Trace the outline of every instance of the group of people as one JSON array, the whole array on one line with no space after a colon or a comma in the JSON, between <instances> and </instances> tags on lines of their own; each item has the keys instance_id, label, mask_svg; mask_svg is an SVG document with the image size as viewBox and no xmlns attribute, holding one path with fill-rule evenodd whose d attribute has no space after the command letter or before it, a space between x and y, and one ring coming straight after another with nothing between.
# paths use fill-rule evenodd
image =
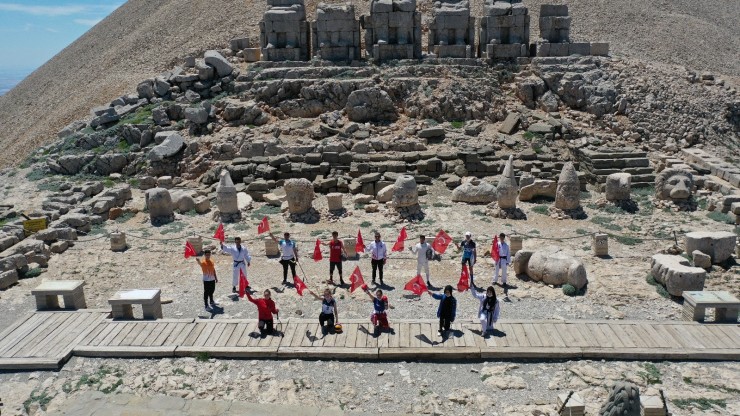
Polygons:
<instances>
[{"instance_id":1,"label":"group of people","mask_svg":"<svg viewBox=\"0 0 740 416\"><path fill-rule=\"evenodd\" d=\"M471 233L467 232L464 239L455 245L462 254L461 267L469 269L470 281L469 293L480 302L477 315L481 325L481 334L485 336L493 330L499 314L499 305L494 288L501 276L503 286L507 285L507 269L510 262L509 247L504 233L499 234L497 243L498 259L495 263L493 279L485 293L478 293L474 281L474 268L477 258L477 249ZM247 247L242 245L240 237L235 237L233 246L221 243L221 250L232 256L232 292L236 294L241 274L247 277L247 269L251 264L252 258ZM457 301L453 295L453 287L448 284L440 295L427 290L432 297L440 301L437 311L439 322L439 335L446 337L456 316ZM253 298L247 285L246 297L258 307L259 332L264 336L273 333L274 329L273 315L278 316L279 312L273 300L269 289L264 291L262 298ZM210 311L217 305L213 297L218 280L210 250L204 250L204 259L195 258L202 270L204 287L203 298L206 311ZM283 284L287 284L288 268L295 277L299 257L297 243L290 238L290 234L286 232L283 239L278 240L271 232L270 237L277 242L280 249L280 263L283 268ZM339 320L337 304L331 290L326 288L321 297L309 289L311 295L322 302L319 320L324 333L333 332ZM388 258L388 250L379 233L375 231L374 240L364 251L370 253L372 272L372 283L376 285L376 276L383 286L383 268ZM379 288L373 296L366 284L362 288L374 303L371 318L376 333L390 327L387 316L390 305L387 297ZM338 232L333 231L331 241L322 244L329 246L330 254L328 284L334 284L333 273L338 271L340 285L344 285L342 270L342 261L348 257L343 243L338 236ZM431 286L429 267L429 262L437 254L424 235L420 235L418 244L409 249L417 255L417 275L424 271L427 285Z\"/></svg>"}]
</instances>

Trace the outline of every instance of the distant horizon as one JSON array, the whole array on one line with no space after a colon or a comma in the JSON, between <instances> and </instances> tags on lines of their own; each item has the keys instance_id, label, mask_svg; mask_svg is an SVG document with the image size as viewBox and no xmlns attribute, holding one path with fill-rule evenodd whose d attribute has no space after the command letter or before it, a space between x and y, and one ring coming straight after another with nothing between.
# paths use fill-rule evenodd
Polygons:
<instances>
[{"instance_id":1,"label":"distant horizon","mask_svg":"<svg viewBox=\"0 0 740 416\"><path fill-rule=\"evenodd\" d=\"M126 0L24 0L6 1L0 0L0 55L4 58L0 66L0 97L7 92L98 23L123 4Z\"/></svg>"}]
</instances>

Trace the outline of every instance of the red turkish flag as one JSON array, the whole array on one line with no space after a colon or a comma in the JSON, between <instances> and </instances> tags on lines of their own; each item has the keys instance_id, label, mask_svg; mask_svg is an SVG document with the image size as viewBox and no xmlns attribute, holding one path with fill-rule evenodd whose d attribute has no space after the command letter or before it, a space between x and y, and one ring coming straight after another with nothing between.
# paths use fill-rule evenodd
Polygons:
<instances>
[{"instance_id":1,"label":"red turkish flag","mask_svg":"<svg viewBox=\"0 0 740 416\"><path fill-rule=\"evenodd\" d=\"M225 240L225 235L224 228L222 223L219 223L219 225L213 237L213 238L219 240L222 244Z\"/></svg>"},{"instance_id":2,"label":"red turkish flag","mask_svg":"<svg viewBox=\"0 0 740 416\"><path fill-rule=\"evenodd\" d=\"M323 258L321 251L321 243L319 239L317 239L313 255L313 260L316 262L321 261Z\"/></svg>"},{"instance_id":3,"label":"red turkish flag","mask_svg":"<svg viewBox=\"0 0 740 416\"><path fill-rule=\"evenodd\" d=\"M417 295L420 295L427 291L428 289L424 281L420 275L416 275L416 277L412 279L404 286L404 290L408 290Z\"/></svg>"},{"instance_id":4,"label":"red turkish flag","mask_svg":"<svg viewBox=\"0 0 740 416\"><path fill-rule=\"evenodd\" d=\"M294 284L294 286L300 296L302 296L303 292L307 287L303 281L297 276L293 276Z\"/></svg>"},{"instance_id":5,"label":"red turkish flag","mask_svg":"<svg viewBox=\"0 0 740 416\"><path fill-rule=\"evenodd\" d=\"M349 279L351 283L351 292L354 292L357 288L365 286L365 283L358 265L353 272L350 276Z\"/></svg>"},{"instance_id":6,"label":"red turkish flag","mask_svg":"<svg viewBox=\"0 0 740 416\"><path fill-rule=\"evenodd\" d=\"M270 231L270 228L267 216L265 216L258 225L257 230L259 235L265 232Z\"/></svg>"},{"instance_id":7,"label":"red turkish flag","mask_svg":"<svg viewBox=\"0 0 740 416\"><path fill-rule=\"evenodd\" d=\"M461 274L460 279L457 285L457 288L459 292L464 292L464 291L469 289L469 274L467 265L463 265L462 271Z\"/></svg>"},{"instance_id":8,"label":"red turkish flag","mask_svg":"<svg viewBox=\"0 0 740 416\"><path fill-rule=\"evenodd\" d=\"M247 288L248 287L250 286L248 281L243 271L243 270L240 269L239 284L239 297L242 298L245 296Z\"/></svg>"},{"instance_id":9,"label":"red turkish flag","mask_svg":"<svg viewBox=\"0 0 740 416\"><path fill-rule=\"evenodd\" d=\"M197 255L192 244L188 241L186 241L185 247L184 256L186 259Z\"/></svg>"},{"instance_id":10,"label":"red turkish flag","mask_svg":"<svg viewBox=\"0 0 740 416\"><path fill-rule=\"evenodd\" d=\"M494 237L491 249L491 255L494 262L498 262L500 258L498 242L498 238L499 237L495 236Z\"/></svg>"},{"instance_id":11,"label":"red turkish flag","mask_svg":"<svg viewBox=\"0 0 740 416\"><path fill-rule=\"evenodd\" d=\"M358 233L356 241L355 252L360 253L364 252L366 247L365 247L363 239L361 233L361 232L358 228Z\"/></svg>"},{"instance_id":12,"label":"red turkish flag","mask_svg":"<svg viewBox=\"0 0 740 416\"><path fill-rule=\"evenodd\" d=\"M405 241L407 237L406 229L407 228L403 227L400 232L396 242L392 248L392 252L399 252L404 250L404 241Z\"/></svg>"},{"instance_id":13,"label":"red turkish flag","mask_svg":"<svg viewBox=\"0 0 740 416\"><path fill-rule=\"evenodd\" d=\"M440 230L436 236L434 241L432 244L432 248L438 253L443 255L446 249L452 241L452 239L444 230Z\"/></svg>"}]
</instances>

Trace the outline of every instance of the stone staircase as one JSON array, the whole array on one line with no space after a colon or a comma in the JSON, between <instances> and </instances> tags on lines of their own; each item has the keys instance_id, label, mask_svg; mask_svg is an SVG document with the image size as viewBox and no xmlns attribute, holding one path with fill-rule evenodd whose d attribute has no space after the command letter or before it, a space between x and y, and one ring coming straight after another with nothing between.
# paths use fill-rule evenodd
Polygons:
<instances>
[{"instance_id":1,"label":"stone staircase","mask_svg":"<svg viewBox=\"0 0 740 416\"><path fill-rule=\"evenodd\" d=\"M584 172L588 182L596 185L601 190L604 186L607 176L614 173L623 172L632 174L632 187L636 188L653 186L655 179L654 169L650 165L646 152L629 148L617 149L610 149L602 148L597 150L585 149L571 149L575 157L580 163L581 171Z\"/></svg>"}]
</instances>

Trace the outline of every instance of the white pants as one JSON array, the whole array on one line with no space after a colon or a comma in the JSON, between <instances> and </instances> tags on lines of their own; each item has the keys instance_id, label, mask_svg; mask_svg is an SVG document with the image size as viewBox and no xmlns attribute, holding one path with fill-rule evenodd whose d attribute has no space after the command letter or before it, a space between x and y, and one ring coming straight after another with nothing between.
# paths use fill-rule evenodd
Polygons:
<instances>
[{"instance_id":1,"label":"white pants","mask_svg":"<svg viewBox=\"0 0 740 416\"><path fill-rule=\"evenodd\" d=\"M507 259L501 259L495 263L493 278L493 283L497 283L499 276L499 270L501 270L502 283L505 284L507 283L507 272L508 268Z\"/></svg>"},{"instance_id":2,"label":"white pants","mask_svg":"<svg viewBox=\"0 0 740 416\"><path fill-rule=\"evenodd\" d=\"M490 327L487 318L483 317L481 319L480 317L481 331L482 333L491 332L494 330L494 326L495 324L494 322L490 322Z\"/></svg>"},{"instance_id":3,"label":"white pants","mask_svg":"<svg viewBox=\"0 0 740 416\"><path fill-rule=\"evenodd\" d=\"M425 261L418 261L417 264L417 275L420 275L423 267L425 273L427 282L428 281L430 280L429 263L428 259Z\"/></svg>"},{"instance_id":4,"label":"white pants","mask_svg":"<svg viewBox=\"0 0 740 416\"><path fill-rule=\"evenodd\" d=\"M232 286L237 287L238 289L239 284L240 270L244 272L245 277L249 278L248 277L247 270L247 266L245 262L243 262L236 265L233 268L233 273Z\"/></svg>"}]
</instances>

